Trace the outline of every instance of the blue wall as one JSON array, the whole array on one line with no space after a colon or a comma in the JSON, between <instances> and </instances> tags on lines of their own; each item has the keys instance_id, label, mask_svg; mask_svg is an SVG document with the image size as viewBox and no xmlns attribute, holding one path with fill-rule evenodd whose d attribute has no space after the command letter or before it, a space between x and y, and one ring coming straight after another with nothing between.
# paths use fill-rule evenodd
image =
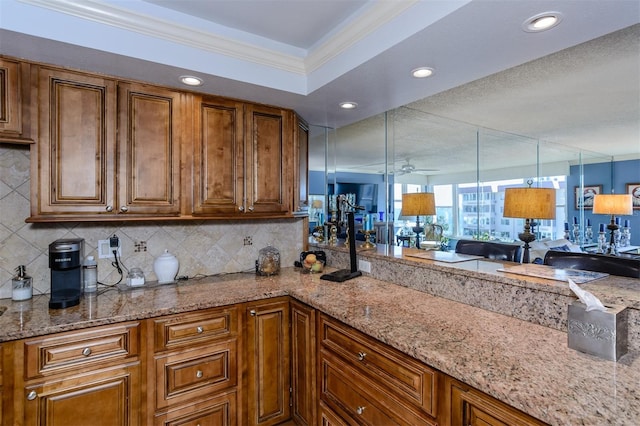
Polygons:
<instances>
[{"instance_id":1,"label":"blue wall","mask_svg":"<svg viewBox=\"0 0 640 426\"><path fill-rule=\"evenodd\" d=\"M617 194L626 194L626 184L640 183L640 160L627 160L623 161L589 164L583 166L584 176L584 185L589 186L602 185L602 193L606 194L610 194L612 190ZM567 179L567 193L568 213L567 217L571 220L575 217L579 217L579 212L575 208L575 187L580 185L579 174L579 166L572 166L570 169L570 175ZM621 217L622 224L627 218L630 222L631 232L631 240L634 245L640 244L640 209L633 210L633 215ZM611 218L604 215L594 215L591 209L584 209L584 221L590 218L595 234L597 231L600 223L608 224Z\"/></svg>"}]
</instances>

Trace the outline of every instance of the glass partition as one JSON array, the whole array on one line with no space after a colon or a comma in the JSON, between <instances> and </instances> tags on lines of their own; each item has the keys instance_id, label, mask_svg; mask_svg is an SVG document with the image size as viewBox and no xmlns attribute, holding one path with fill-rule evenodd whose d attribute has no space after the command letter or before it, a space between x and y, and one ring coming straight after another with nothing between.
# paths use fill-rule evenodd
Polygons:
<instances>
[{"instance_id":1,"label":"glass partition","mask_svg":"<svg viewBox=\"0 0 640 426\"><path fill-rule=\"evenodd\" d=\"M449 248L453 250L456 239L469 238L518 242L518 235L524 228L524 219L503 218L504 190L509 187L550 187L556 189L556 220L534 221L536 238L553 240L566 239L584 249L594 249L600 224L608 222L607 218L592 215L592 193L624 193L629 183L640 181L629 170L637 172L638 159L628 166L603 154L589 152L534 138L486 128L436 116L406 107L402 107L336 130L312 125L310 155L320 158L324 155L324 165L315 158L310 160L310 170L317 173L323 165L323 194L310 190L311 196L320 195L327 201L331 195L354 192L357 203L366 206L362 214L371 214L377 222L377 243L395 244L399 233L414 226L417 218L402 216L401 193L430 191L436 193L436 216L420 218L421 222L434 221L443 226L446 240L451 240ZM329 220L331 213L324 202L324 218Z\"/></svg>"}]
</instances>

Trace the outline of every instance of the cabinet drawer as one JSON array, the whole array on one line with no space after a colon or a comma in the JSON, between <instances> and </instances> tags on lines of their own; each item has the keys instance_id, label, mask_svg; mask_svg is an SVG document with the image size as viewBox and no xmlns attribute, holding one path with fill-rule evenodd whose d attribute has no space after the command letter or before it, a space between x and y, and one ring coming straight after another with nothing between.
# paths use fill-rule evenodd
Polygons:
<instances>
[{"instance_id":1,"label":"cabinet drawer","mask_svg":"<svg viewBox=\"0 0 640 426\"><path fill-rule=\"evenodd\" d=\"M170 405L180 403L199 396L206 396L237 385L237 341L233 340L217 344L157 357L155 361L157 384L156 403L157 409L165 408Z\"/></svg>"},{"instance_id":2,"label":"cabinet drawer","mask_svg":"<svg viewBox=\"0 0 640 426\"><path fill-rule=\"evenodd\" d=\"M196 403L183 405L178 409L159 414L155 418L154 426L194 426L198 425L215 426L230 426L238 424L237 415L237 399L236 392L234 391L226 394L200 401Z\"/></svg>"},{"instance_id":3,"label":"cabinet drawer","mask_svg":"<svg viewBox=\"0 0 640 426\"><path fill-rule=\"evenodd\" d=\"M183 346L189 346L195 343L216 341L229 338L236 335L238 326L238 310L234 307L229 308L213 309L164 317L154 320L155 340L155 351L161 351Z\"/></svg>"},{"instance_id":4,"label":"cabinet drawer","mask_svg":"<svg viewBox=\"0 0 640 426\"><path fill-rule=\"evenodd\" d=\"M411 401L419 406L428 414L435 417L437 404L436 394L437 372L405 354L389 347L380 342L365 335L322 314L320 322L320 330L319 334L322 345L344 358L365 374L397 394L401 398Z\"/></svg>"},{"instance_id":5,"label":"cabinet drawer","mask_svg":"<svg viewBox=\"0 0 640 426\"><path fill-rule=\"evenodd\" d=\"M321 350L321 398L325 401L346 419L350 418L358 424L371 425L416 425L435 426L435 422L430 420L417 409L413 409L400 400L393 397L380 387L336 356L329 352Z\"/></svg>"},{"instance_id":6,"label":"cabinet drawer","mask_svg":"<svg viewBox=\"0 0 640 426\"><path fill-rule=\"evenodd\" d=\"M77 368L83 366L101 363L101 367L106 362L113 360L119 361L139 355L140 347L140 330L139 323L126 323L110 326L105 326L79 331L62 333L41 338L27 339L24 344L27 378L32 378Z\"/></svg>"}]
</instances>

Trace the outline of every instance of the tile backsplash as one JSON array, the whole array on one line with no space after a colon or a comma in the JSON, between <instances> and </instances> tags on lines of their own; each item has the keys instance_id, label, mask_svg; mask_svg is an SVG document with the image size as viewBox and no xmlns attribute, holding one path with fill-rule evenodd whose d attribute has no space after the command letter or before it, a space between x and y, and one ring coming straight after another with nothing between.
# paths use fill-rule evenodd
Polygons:
<instances>
[{"instance_id":1,"label":"tile backsplash","mask_svg":"<svg viewBox=\"0 0 640 426\"><path fill-rule=\"evenodd\" d=\"M153 271L153 260L167 249L180 260L179 275L193 276L197 274L205 275L253 270L260 249L271 244L280 251L282 266L292 266L302 249L303 219L239 221L216 221L208 220L153 222L108 222L33 224L24 223L29 214L30 170L29 147L25 146L0 144L0 298L11 298L11 279L17 265L25 265L28 273L34 280L34 294L50 292L50 270L48 264L48 245L55 240L63 238L85 238L85 256L94 255L98 261L98 280L106 284L115 284L121 277L111 263L112 259L98 259L98 240L103 240L114 234L119 237L122 250L121 260L126 268L140 267L144 271L146 280L157 280Z\"/></svg>"}]
</instances>

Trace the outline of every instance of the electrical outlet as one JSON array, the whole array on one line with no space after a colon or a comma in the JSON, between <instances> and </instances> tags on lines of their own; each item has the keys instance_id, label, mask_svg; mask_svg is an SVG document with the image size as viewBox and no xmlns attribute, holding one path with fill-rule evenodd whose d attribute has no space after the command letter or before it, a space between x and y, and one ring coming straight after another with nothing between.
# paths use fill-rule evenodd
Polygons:
<instances>
[{"instance_id":1,"label":"electrical outlet","mask_svg":"<svg viewBox=\"0 0 640 426\"><path fill-rule=\"evenodd\" d=\"M134 252L147 252L147 242L145 241L138 241L134 243Z\"/></svg>"},{"instance_id":2,"label":"electrical outlet","mask_svg":"<svg viewBox=\"0 0 640 426\"><path fill-rule=\"evenodd\" d=\"M99 240L98 243L98 249L99 259L108 258L113 258L113 255L111 247L110 241L111 240L108 239L104 240ZM117 254L119 258L120 257L122 253L121 252L121 246L119 246L117 250Z\"/></svg>"},{"instance_id":3,"label":"electrical outlet","mask_svg":"<svg viewBox=\"0 0 640 426\"><path fill-rule=\"evenodd\" d=\"M358 262L359 270L362 272L370 273L371 271L371 264L369 261L361 260L359 258Z\"/></svg>"},{"instance_id":4,"label":"electrical outlet","mask_svg":"<svg viewBox=\"0 0 640 426\"><path fill-rule=\"evenodd\" d=\"M244 243L245 247L246 245L250 245L254 244L252 242L252 237L250 236L245 236L244 239Z\"/></svg>"}]
</instances>

